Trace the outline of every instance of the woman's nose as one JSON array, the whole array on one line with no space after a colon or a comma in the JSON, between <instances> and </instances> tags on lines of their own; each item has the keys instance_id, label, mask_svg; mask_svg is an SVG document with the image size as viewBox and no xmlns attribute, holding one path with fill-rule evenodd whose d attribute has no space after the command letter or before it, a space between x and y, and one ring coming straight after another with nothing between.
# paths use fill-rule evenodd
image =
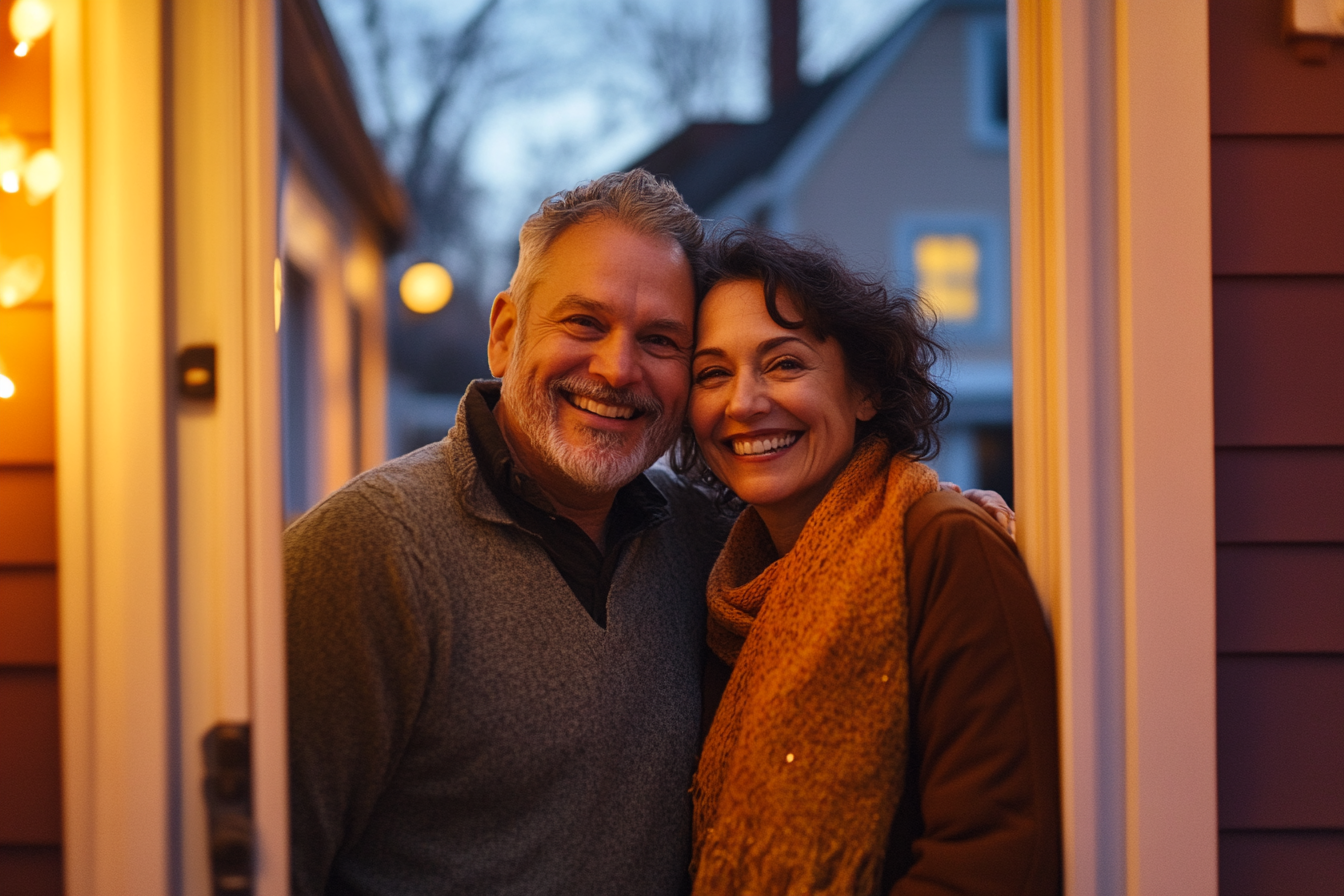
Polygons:
<instances>
[{"instance_id":1,"label":"woman's nose","mask_svg":"<svg viewBox=\"0 0 1344 896\"><path fill-rule=\"evenodd\" d=\"M767 390L756 376L738 376L733 384L726 413L729 417L739 420L747 420L763 415L769 411L771 404Z\"/></svg>"}]
</instances>

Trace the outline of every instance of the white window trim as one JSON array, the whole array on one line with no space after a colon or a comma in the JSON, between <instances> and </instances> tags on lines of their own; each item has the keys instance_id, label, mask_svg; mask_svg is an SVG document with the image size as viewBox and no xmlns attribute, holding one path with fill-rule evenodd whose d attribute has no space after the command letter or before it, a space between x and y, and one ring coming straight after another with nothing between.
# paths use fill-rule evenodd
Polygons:
<instances>
[{"instance_id":1,"label":"white window trim","mask_svg":"<svg viewBox=\"0 0 1344 896\"><path fill-rule=\"evenodd\" d=\"M276 250L276 12L273 0L247 0L238 4L143 3L138 0L58 0L52 47L53 143L66 173L53 201L57 374L63 838L65 892L73 896L119 893L151 895L208 891L199 719L252 722L254 821L258 847L254 891L259 896L288 894L288 817L283 609L280 560L279 448L272 265ZM173 414L168 372L181 339L211 341L219 347L219 396L211 409ZM192 180L208 201L191 208L166 179L219 162L220 184ZM207 94L213 105L190 118L168 115L164 64L172 58L174 96ZM165 240L167 201L174 201L174 232L190 219L216 226L217 240ZM208 556L213 578L180 576L182 565ZM212 449L191 459L180 456L189 441ZM165 49L164 15L172 7L173 45ZM182 291L203 283L216 285L183 299ZM205 516L217 521L211 528L193 524ZM185 417L196 431L183 439Z\"/></svg>"},{"instance_id":2,"label":"white window trim","mask_svg":"<svg viewBox=\"0 0 1344 896\"><path fill-rule=\"evenodd\" d=\"M1207 5L1203 0L1133 0L1123 3L1044 0L1010 5L1010 49L1015 83L1011 156L1013 194L1016 490L1021 547L1054 616L1059 655L1066 893L1073 894L1217 893L1214 514Z\"/></svg>"}]
</instances>

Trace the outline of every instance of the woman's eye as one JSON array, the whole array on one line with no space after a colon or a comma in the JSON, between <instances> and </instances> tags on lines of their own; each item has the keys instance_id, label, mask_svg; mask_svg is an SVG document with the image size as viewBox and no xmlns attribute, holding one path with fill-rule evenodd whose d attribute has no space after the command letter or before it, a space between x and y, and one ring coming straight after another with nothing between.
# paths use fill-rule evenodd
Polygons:
<instances>
[{"instance_id":1,"label":"woman's eye","mask_svg":"<svg viewBox=\"0 0 1344 896\"><path fill-rule=\"evenodd\" d=\"M706 368L694 374L693 381L698 385L707 384L717 379L719 379L727 375L726 371L721 368Z\"/></svg>"},{"instance_id":2,"label":"woman's eye","mask_svg":"<svg viewBox=\"0 0 1344 896\"><path fill-rule=\"evenodd\" d=\"M802 363L796 359L792 358L781 358L772 363L768 369L771 371L779 371L788 372L799 371L805 369Z\"/></svg>"}]
</instances>

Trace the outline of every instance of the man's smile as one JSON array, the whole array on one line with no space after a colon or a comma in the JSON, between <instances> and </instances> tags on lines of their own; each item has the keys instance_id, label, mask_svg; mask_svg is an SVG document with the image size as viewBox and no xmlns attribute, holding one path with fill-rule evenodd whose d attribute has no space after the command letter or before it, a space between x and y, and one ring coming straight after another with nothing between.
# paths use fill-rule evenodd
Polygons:
<instances>
[{"instance_id":1,"label":"man's smile","mask_svg":"<svg viewBox=\"0 0 1344 896\"><path fill-rule=\"evenodd\" d=\"M631 419L641 416L644 412L635 408L621 405L607 404L588 397L566 392L564 396L570 404L580 409L598 416L611 419Z\"/></svg>"}]
</instances>

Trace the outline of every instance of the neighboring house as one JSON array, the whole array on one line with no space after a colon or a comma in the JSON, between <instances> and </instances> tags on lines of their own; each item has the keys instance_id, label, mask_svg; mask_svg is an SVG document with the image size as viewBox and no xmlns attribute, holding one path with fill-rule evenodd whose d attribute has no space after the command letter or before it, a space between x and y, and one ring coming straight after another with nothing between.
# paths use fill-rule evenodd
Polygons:
<instances>
[{"instance_id":1,"label":"neighboring house","mask_svg":"<svg viewBox=\"0 0 1344 896\"><path fill-rule=\"evenodd\" d=\"M763 123L695 123L637 163L674 181L695 210L712 219L734 218L791 232L817 234L836 244L858 266L894 273L898 283L918 288L939 316L941 335L953 347L953 363L944 376L955 396L936 466L945 479L993 488L1012 496L1007 42L1002 0L930 0L915 8L858 62L818 84L777 83L790 75L787 48L796 47L795 10L788 2L772 4L772 46L786 51L774 64L773 112Z\"/></svg>"},{"instance_id":2,"label":"neighboring house","mask_svg":"<svg viewBox=\"0 0 1344 896\"><path fill-rule=\"evenodd\" d=\"M280 212L284 302L279 313L285 510L289 520L356 475L388 457L387 413L388 373L384 259L402 241L408 222L408 204L361 123L347 72L316 0L287 0L280 4L282 77Z\"/></svg>"}]
</instances>

